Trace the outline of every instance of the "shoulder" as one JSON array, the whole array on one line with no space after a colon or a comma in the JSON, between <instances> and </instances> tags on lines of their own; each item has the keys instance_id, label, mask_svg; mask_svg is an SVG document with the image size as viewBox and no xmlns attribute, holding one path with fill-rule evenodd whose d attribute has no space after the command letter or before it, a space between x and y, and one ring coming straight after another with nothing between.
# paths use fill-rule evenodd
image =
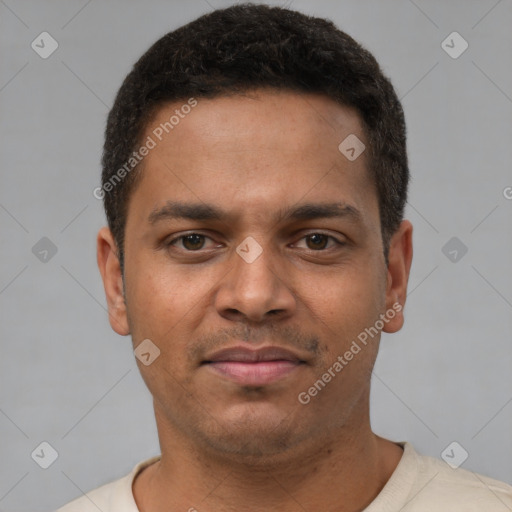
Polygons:
<instances>
[{"instance_id":1,"label":"shoulder","mask_svg":"<svg viewBox=\"0 0 512 512\"><path fill-rule=\"evenodd\" d=\"M440 459L418 454L410 443L406 442L395 443L403 447L404 453L398 465L383 489L372 503L366 508L365 512L399 511L404 512L512 512L512 487L507 484L473 472L460 468L455 469Z\"/></svg>"},{"instance_id":2,"label":"shoulder","mask_svg":"<svg viewBox=\"0 0 512 512\"><path fill-rule=\"evenodd\" d=\"M99 509L103 512L139 512L134 499L132 489L132 485L135 478L143 469L159 459L161 456L156 456L137 464L129 474L121 478L90 491L60 508L55 512L98 512Z\"/></svg>"},{"instance_id":3,"label":"shoulder","mask_svg":"<svg viewBox=\"0 0 512 512\"><path fill-rule=\"evenodd\" d=\"M424 507L417 508L418 511L427 510L433 510L456 511L463 510L468 512L473 511L499 512L512 510L512 486L505 483L465 469L459 468L454 469L442 460L427 456L417 455L417 467L418 471L417 478L409 497L411 505L425 503ZM413 506L410 510L417 510Z\"/></svg>"},{"instance_id":4,"label":"shoulder","mask_svg":"<svg viewBox=\"0 0 512 512\"><path fill-rule=\"evenodd\" d=\"M120 490L127 487L126 476L124 478L114 481L93 490L59 508L56 512L97 512L98 509L106 512L111 510L110 503L115 500Z\"/></svg>"}]
</instances>

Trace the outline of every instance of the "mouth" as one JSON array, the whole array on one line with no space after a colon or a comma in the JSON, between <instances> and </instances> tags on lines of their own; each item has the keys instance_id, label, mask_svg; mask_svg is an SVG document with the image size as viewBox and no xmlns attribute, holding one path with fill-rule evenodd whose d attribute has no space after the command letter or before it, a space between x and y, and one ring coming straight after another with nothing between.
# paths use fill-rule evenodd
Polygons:
<instances>
[{"instance_id":1,"label":"mouth","mask_svg":"<svg viewBox=\"0 0 512 512\"><path fill-rule=\"evenodd\" d=\"M225 349L215 353L202 363L218 375L243 386L263 386L281 379L296 371L302 366L306 364L299 356L286 349L270 346L255 350L239 346L233 348Z\"/></svg>"}]
</instances>

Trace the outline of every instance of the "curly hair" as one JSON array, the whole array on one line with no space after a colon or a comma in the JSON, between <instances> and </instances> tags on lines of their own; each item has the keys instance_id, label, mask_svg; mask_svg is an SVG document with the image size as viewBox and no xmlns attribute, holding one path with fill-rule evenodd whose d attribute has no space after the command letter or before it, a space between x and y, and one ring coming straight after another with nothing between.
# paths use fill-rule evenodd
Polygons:
<instances>
[{"instance_id":1,"label":"curly hair","mask_svg":"<svg viewBox=\"0 0 512 512\"><path fill-rule=\"evenodd\" d=\"M377 191L384 255L387 263L390 238L398 228L403 217L409 179L406 145L406 126L402 107L392 85L371 53L328 20L309 16L288 9L248 3L213 11L167 34L153 44L135 64L118 91L114 104L108 116L102 160L102 194L107 221L115 239L122 270L124 238L129 199L142 168L138 165L114 186L106 186L139 146L148 121L158 108L165 103L196 98L225 96L263 88L322 94L343 105L355 108L360 116L369 145L367 149L369 173Z\"/></svg>"}]
</instances>

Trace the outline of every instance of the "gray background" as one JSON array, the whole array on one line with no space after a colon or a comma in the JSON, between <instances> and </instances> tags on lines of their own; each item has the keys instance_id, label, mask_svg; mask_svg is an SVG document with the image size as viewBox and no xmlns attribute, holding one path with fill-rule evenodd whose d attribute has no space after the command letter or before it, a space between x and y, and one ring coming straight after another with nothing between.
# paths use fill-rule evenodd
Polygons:
<instances>
[{"instance_id":1,"label":"gray background","mask_svg":"<svg viewBox=\"0 0 512 512\"><path fill-rule=\"evenodd\" d=\"M1 245L0 305L1 309L0 406L0 511L51 510L90 489L127 474L137 462L159 453L151 400L135 365L130 339L117 336L108 325L103 288L95 261L95 234L105 222L101 203L91 194L99 182L99 163L106 115L123 78L135 60L161 35L207 11L231 2L203 1L0 1L1 69L0 73ZM504 197L512 184L512 31L512 1L373 1L309 2L294 0L290 7L331 19L373 52L395 85L406 112L412 181L406 217L413 222L415 251L410 280L405 326L397 335L384 335L371 391L373 430L394 440L410 440L421 453L437 456L454 440L470 454L462 467L512 483L512 265L512 201ZM30 454L44 440L58 451L58 459L45 471L35 463ZM30 44L44 30L58 40L59 48L47 59L40 58ZM460 57L452 59L440 44L453 31L459 32L470 45ZM441 249L455 235L469 250L458 262L451 262ZM31 249L44 236L58 248L56 254L42 262Z\"/></svg>"}]
</instances>

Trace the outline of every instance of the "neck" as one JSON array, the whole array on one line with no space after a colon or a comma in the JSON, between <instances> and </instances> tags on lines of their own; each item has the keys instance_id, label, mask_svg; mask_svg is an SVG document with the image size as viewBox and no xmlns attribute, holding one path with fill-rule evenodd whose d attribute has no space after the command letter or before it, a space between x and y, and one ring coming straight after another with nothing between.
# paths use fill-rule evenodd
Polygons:
<instances>
[{"instance_id":1,"label":"neck","mask_svg":"<svg viewBox=\"0 0 512 512\"><path fill-rule=\"evenodd\" d=\"M299 510L327 510L339 512L355 512L363 509L373 501L392 474L402 455L402 450L398 445L377 436L371 431L368 418L335 431L316 436L296 447L278 455L242 459L239 454L220 455L209 446L193 444L179 429L171 428L156 408L155 410L162 453L161 460L145 469L135 481L132 489L140 512L186 511L190 510L207 511L250 510L254 512L273 510L288 512Z\"/></svg>"}]
</instances>

